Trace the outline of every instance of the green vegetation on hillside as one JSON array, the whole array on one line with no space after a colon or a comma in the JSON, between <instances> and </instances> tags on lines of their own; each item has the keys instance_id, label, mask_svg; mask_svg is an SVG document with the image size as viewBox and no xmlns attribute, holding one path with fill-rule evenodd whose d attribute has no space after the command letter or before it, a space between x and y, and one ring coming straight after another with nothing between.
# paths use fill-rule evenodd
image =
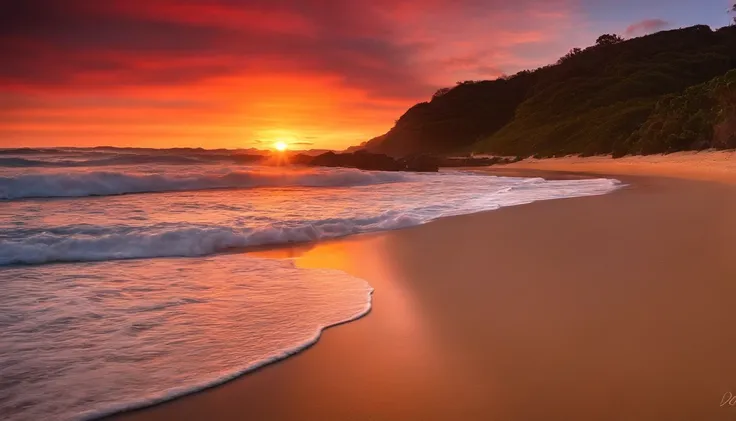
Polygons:
<instances>
[{"instance_id":1,"label":"green vegetation on hillside","mask_svg":"<svg viewBox=\"0 0 736 421\"><path fill-rule=\"evenodd\" d=\"M647 119L614 153L619 156L628 153L638 153L645 154L709 148L736 148L736 69L731 71L706 83L687 88L682 94L670 95L661 98Z\"/></svg>"},{"instance_id":2,"label":"green vegetation on hillside","mask_svg":"<svg viewBox=\"0 0 736 421\"><path fill-rule=\"evenodd\" d=\"M500 79L494 81L464 82L451 89L441 89L433 97L431 101L417 104L400 117L390 132L368 142L365 146L368 150L395 155L405 155L418 152L447 153L455 152L459 146L466 146L481 140L484 136L495 132L511 121L514 116L514 109L526 98L528 89L533 85L534 74L526 73L507 80Z\"/></svg>"},{"instance_id":3,"label":"green vegetation on hillside","mask_svg":"<svg viewBox=\"0 0 736 421\"><path fill-rule=\"evenodd\" d=\"M366 149L390 154L479 152L506 155L537 156L650 153L669 152L678 150L734 147L736 132L735 88L736 73L728 71L736 67L736 27L727 27L714 32L708 26L696 26L679 30L667 31L625 41L614 35L601 36L594 47L572 50L556 64L494 81L467 82L450 89L441 90L428 102L417 104L406 112L389 132L367 143Z\"/></svg>"}]
</instances>

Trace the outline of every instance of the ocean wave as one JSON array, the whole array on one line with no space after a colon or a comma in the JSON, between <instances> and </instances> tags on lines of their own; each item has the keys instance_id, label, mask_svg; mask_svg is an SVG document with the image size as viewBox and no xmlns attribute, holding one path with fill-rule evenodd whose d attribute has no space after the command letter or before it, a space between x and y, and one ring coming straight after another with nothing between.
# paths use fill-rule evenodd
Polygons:
<instances>
[{"instance_id":1,"label":"ocean wave","mask_svg":"<svg viewBox=\"0 0 736 421\"><path fill-rule=\"evenodd\" d=\"M360 311L342 319L318 326L312 336L305 341L289 348L282 349L278 353L255 362L242 369L222 374L217 378L209 382L188 387L181 387L158 394L136 402L126 403L110 406L104 410L88 411L78 414L79 421L91 421L138 409L142 409L207 390L219 386L256 371L266 366L279 362L304 351L316 344L326 330L358 320L369 314L372 308L372 297L375 290L368 285L366 303Z\"/></svg>"},{"instance_id":2,"label":"ocean wave","mask_svg":"<svg viewBox=\"0 0 736 421\"><path fill-rule=\"evenodd\" d=\"M101 159L75 160L64 159L48 160L31 159L14 157L6 158L0 158L0 167L33 168L76 167L110 166L119 165L156 164L182 165L191 164L200 164L203 162L195 157L177 156L152 156L130 155L128 156L110 157Z\"/></svg>"},{"instance_id":3,"label":"ocean wave","mask_svg":"<svg viewBox=\"0 0 736 421\"><path fill-rule=\"evenodd\" d=\"M207 259L160 259L150 262L122 262L85 265L82 275L78 265L63 265L52 268L6 268L3 286L6 292L0 298L2 306L3 340L0 344L0 366L7 381L3 382L3 420L93 420L125 410L144 407L211 387L295 354L315 343L324 329L357 319L370 311L372 288L366 281L336 270L299 268L291 260L221 256ZM210 328L216 328L220 335L213 337Z\"/></svg>"},{"instance_id":4,"label":"ocean wave","mask_svg":"<svg viewBox=\"0 0 736 421\"><path fill-rule=\"evenodd\" d=\"M370 172L348 169L326 171L317 170L307 171L235 171L222 174L202 173L198 174L178 175L147 174L116 172L82 172L27 174L5 177L0 177L0 200L8 200L30 198L81 197L90 196L104 196L125 194L216 189L265 187L347 187L406 181L408 175L398 173Z\"/></svg>"},{"instance_id":5,"label":"ocean wave","mask_svg":"<svg viewBox=\"0 0 736 421\"><path fill-rule=\"evenodd\" d=\"M256 155L219 155L211 154L187 155L165 154L151 155L121 154L120 155L103 158L87 159L55 159L51 160L10 157L0 158L0 167L25 168L84 167L113 166L157 164L162 165L188 165L226 163L244 164L259 161L263 157Z\"/></svg>"},{"instance_id":6,"label":"ocean wave","mask_svg":"<svg viewBox=\"0 0 736 421\"><path fill-rule=\"evenodd\" d=\"M42 161L30 159L21 158L13 157L8 158L0 158L0 167L22 167L20 168L29 167L38 167L53 166L53 164L47 161Z\"/></svg>"},{"instance_id":7,"label":"ocean wave","mask_svg":"<svg viewBox=\"0 0 736 421\"><path fill-rule=\"evenodd\" d=\"M400 173L367 173L356 170L331 170L302 173L290 173L287 178L278 174L258 178L259 185L281 185L298 182L302 185L354 185L367 182L410 181L379 189L382 200L377 196L374 187L369 189L310 192L297 201L288 200L251 209L251 204L258 206L258 195L242 197L233 209L225 211L218 208L217 213L225 212L221 221L206 225L201 223L201 213L196 213L190 218L178 212L174 218L152 215L151 223L139 225L137 218L112 223L106 219L83 220L84 210L79 219L62 217L66 225L22 224L8 228L0 237L0 266L17 264L34 265L58 262L77 262L168 257L189 257L210 255L233 249L270 245L311 242L368 232L391 230L418 225L439 218L491 210L544 200L605 194L622 186L617 180L603 179L558 181L502 179L497 180L489 177L461 176L438 190L433 176L416 176ZM75 203L55 202L61 212L74 212ZM253 186L252 180L241 173L235 180L243 178ZM69 186L57 190L69 194ZM303 201L304 211L297 210ZM189 189L193 185L182 182Z\"/></svg>"},{"instance_id":8,"label":"ocean wave","mask_svg":"<svg viewBox=\"0 0 736 421\"><path fill-rule=\"evenodd\" d=\"M396 229L421 224L426 218L390 211L374 217L350 219L331 219L319 221L306 221L300 224L267 226L255 229L249 228L239 229L224 227L184 227L178 228L138 230L123 229L117 232L112 230L105 234L88 235L83 228L76 234L58 235L44 232L19 239L0 241L0 266L18 264L33 265L57 262L84 262L146 258L203 256L234 249L249 247L310 242L365 232Z\"/></svg>"}]
</instances>

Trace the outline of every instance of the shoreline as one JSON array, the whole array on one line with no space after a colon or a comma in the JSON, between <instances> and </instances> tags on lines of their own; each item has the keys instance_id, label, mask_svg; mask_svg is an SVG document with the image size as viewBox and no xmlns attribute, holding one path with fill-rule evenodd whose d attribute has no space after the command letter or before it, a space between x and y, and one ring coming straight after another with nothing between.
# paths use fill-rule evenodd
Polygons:
<instances>
[{"instance_id":1,"label":"shoreline","mask_svg":"<svg viewBox=\"0 0 736 421\"><path fill-rule=\"evenodd\" d=\"M536 159L530 158L514 163L488 167L492 170L496 169L502 172L527 171L554 172L561 174L582 174L592 176L608 175L613 177L618 176L647 176L697 180L728 183L736 183L736 150L706 150L679 152L663 155L648 155L626 156L618 158L606 156L578 157L574 156L555 158Z\"/></svg>"},{"instance_id":2,"label":"shoreline","mask_svg":"<svg viewBox=\"0 0 736 421\"><path fill-rule=\"evenodd\" d=\"M229 375L223 376L214 382L200 386L193 386L185 390L150 400L127 404L122 404L115 408L98 411L89 411L81 414L79 421L89 421L109 419L120 416L141 411L204 392L208 390L222 387L245 376L252 375L269 366L273 365L306 351L315 345L328 330L357 321L369 315L372 308L372 299L374 291L372 287L368 294L368 301L364 309L351 317L325 326L321 326L310 340L296 347L285 350L281 355L261 360L244 369L238 370Z\"/></svg>"},{"instance_id":3,"label":"shoreline","mask_svg":"<svg viewBox=\"0 0 736 421\"><path fill-rule=\"evenodd\" d=\"M270 366L275 365L304 352L316 345L325 332L337 327L355 322L369 315L372 310L372 300L375 289L371 289L367 308L355 317L322 327L312 340L296 348L284 351L283 355L259 362L247 368L226 376L213 383L188 389L171 395L146 402L122 404L119 409L113 408L96 413L92 412L83 414L79 421L108 420L153 408L224 386L241 378L252 375ZM338 237L328 238L312 241L286 244L282 243L243 247L223 251L216 254L240 254L263 258L286 259L296 258L312 248L350 241L367 241L394 232L416 228L442 220L497 211L501 209L518 207L546 201L572 199L597 196L593 195L540 200L525 204L505 206L496 209L480 211L461 215L444 216L415 225L378 231L370 231ZM602 176L579 173L562 173L555 171L542 171L514 170L515 175L524 178L543 178L547 180L573 180L600 178ZM620 182L621 186L605 194L613 194L630 186L616 178L605 176L604 178ZM470 171L491 175L492 168L469 167ZM78 262L60 262L56 264L69 264Z\"/></svg>"},{"instance_id":4,"label":"shoreline","mask_svg":"<svg viewBox=\"0 0 736 421\"><path fill-rule=\"evenodd\" d=\"M431 272L444 272L441 266L443 261L454 266L452 260L461 258L453 254L450 248L437 246L437 250L416 250L426 248L425 242L433 239L453 243L469 253L477 253L478 244L464 245L447 237L461 238L451 232L460 228L475 243L479 241L473 227L483 227L500 219L530 221L529 213L542 218L549 209L565 210L589 206L590 202L630 203L654 193L661 195L663 190L670 194L680 189L683 183L696 192L710 183L675 181L649 177L611 175L630 186L605 195L578 198L574 201L564 200L543 201L473 214L439 219L426 224L395 231L371 233L292 247L248 252L256 256L279 258L294 258L297 264L303 267L328 267L342 270L364 279L374 287L374 305L370 315L341 327L324 333L317 343L294 356L266 366L224 384L177 399L141 409L116 414L103 419L155 420L168 418L189 419L201 419L211 416L218 419L238 419L250 405L256 406L259 419L446 419L456 409L462 409L466 419L483 419L486 415L498 412L484 406L477 390L487 390L491 396L500 392L471 375L473 370L467 367L457 371L457 353L450 352L447 357L454 361L453 370L448 371L421 364L428 372L441 371L444 375L418 382L419 371L413 370L406 375L376 374L384 383L409 383L409 387L389 388L367 395L373 403L402 398L410 409L394 406L370 408L356 400L363 394L337 393L343 397L326 397L308 392L312 388L337 392L342 383L340 372L352 373L353 380L371 381L360 374L364 372L354 367L357 361L374 358L366 349L377 348L379 364L384 370L388 366L400 372L403 367L397 361L412 366L412 362L381 346L358 338L367 329L379 343L389 339L379 328L365 328L366 324L382 325L386 329L384 312L395 315L397 309L395 285L386 285L386 279L374 282L382 277L371 265L407 265L418 271L416 259L426 260L427 255L432 256L428 264L433 270L429 272L423 271L425 277L434 278L429 286L423 283L414 285L416 276L406 274L412 279L407 287L411 294L436 294L437 290L449 293L441 280L442 276L430 276ZM490 269L476 266L483 260L474 255L472 259L464 259L473 278L458 301L472 313L485 314L473 297L487 287L477 283ZM273 405L279 398L278 388L292 389L293 384L296 388L317 400L321 405L310 404L299 398L299 394L287 393L286 400L294 405L293 411ZM433 296L430 313L440 320L453 313ZM493 347L461 336L462 342L468 342L474 353L484 350L493 354ZM431 400L412 398L412 393L407 394L409 389L418 389L420 396L430 395L445 405L438 405ZM305 371L316 376L320 373L327 378L317 383L300 378ZM396 248L403 254L411 255L410 264L385 251ZM468 397L462 398L441 383L451 382ZM448 341L440 341L439 345L429 346L425 353L433 354L432 347L448 348ZM516 411L510 411L506 415L523 415L524 409L516 407ZM451 406L446 399L448 394L460 400ZM517 234L501 230L500 234L529 235L521 229ZM418 351L418 361L426 363L427 356ZM350 389L364 390L364 386L350 384ZM383 304L383 293L390 295L389 302ZM732 377L736 381L736 370L729 366ZM529 370L520 369L519 374L529 376ZM499 247L486 242L492 252ZM474 382L484 384L484 387L470 387ZM342 356L343 352L354 354L354 358ZM565 272L553 271L556 278ZM505 309L512 314L518 313L511 308ZM411 237L421 237L425 241L417 241ZM606 246L597 243L592 249ZM351 350L357 342L363 345ZM736 345L731 335L729 339L731 344ZM716 411L713 416L725 415ZM549 234L542 238L549 242ZM460 330L468 328L455 325ZM404 332L416 340L410 332ZM420 292L425 287L430 291ZM546 410L555 407L547 405Z\"/></svg>"}]
</instances>

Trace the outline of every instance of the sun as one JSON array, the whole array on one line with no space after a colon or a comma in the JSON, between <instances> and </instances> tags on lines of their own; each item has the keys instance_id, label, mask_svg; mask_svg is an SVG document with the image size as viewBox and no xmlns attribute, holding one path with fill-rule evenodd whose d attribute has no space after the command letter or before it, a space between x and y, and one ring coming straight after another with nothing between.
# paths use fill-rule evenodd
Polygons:
<instances>
[{"instance_id":1,"label":"sun","mask_svg":"<svg viewBox=\"0 0 736 421\"><path fill-rule=\"evenodd\" d=\"M282 141L277 141L273 145L276 150L281 152L285 151L288 147L288 145L286 142Z\"/></svg>"}]
</instances>

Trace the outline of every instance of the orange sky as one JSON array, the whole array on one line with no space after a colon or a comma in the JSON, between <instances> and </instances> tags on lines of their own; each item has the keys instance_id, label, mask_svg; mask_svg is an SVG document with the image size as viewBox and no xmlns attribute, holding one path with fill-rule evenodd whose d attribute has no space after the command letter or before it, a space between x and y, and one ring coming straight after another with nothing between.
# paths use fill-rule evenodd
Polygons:
<instances>
[{"instance_id":1,"label":"orange sky","mask_svg":"<svg viewBox=\"0 0 736 421\"><path fill-rule=\"evenodd\" d=\"M384 133L411 104L428 99L437 88L468 79L487 79L552 62L572 47L590 45L598 34L614 30L621 33L632 23L643 31L661 29L671 24L655 15L657 8L619 17L597 18L595 11L606 5L604 1L551 0L544 2L529 0L267 0L23 0L5 8L0 19L0 52L6 61L0 67L0 147L47 146L113 146L234 148L269 147L277 140L289 141L294 148L343 148Z\"/></svg>"}]
</instances>

